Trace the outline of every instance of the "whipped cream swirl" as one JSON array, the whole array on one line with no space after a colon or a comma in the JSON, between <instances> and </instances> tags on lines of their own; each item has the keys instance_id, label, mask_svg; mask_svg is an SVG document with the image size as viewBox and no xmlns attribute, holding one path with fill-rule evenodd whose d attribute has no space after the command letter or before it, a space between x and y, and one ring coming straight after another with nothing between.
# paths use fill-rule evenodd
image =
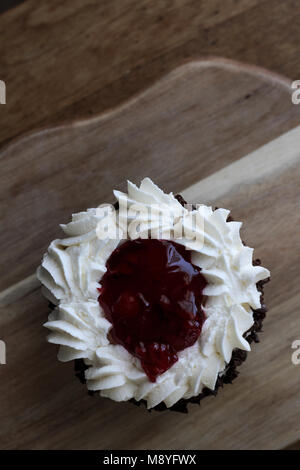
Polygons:
<instances>
[{"instance_id":1,"label":"whipped cream swirl","mask_svg":"<svg viewBox=\"0 0 300 470\"><path fill-rule=\"evenodd\" d=\"M45 325L50 331L48 341L59 345L58 360L67 361L82 358L88 367L85 373L88 390L99 391L101 396L118 401L125 401L130 399L145 400L149 409L162 402L169 408L182 398L188 399L199 394L204 387L214 390L218 375L223 373L235 348L250 351L250 345L243 336L253 324L252 309L260 308L260 296L255 283L270 276L268 269L252 264L253 249L243 245L240 236L241 222L226 222L230 211L223 209L214 210L210 207L203 205L189 211L181 206L172 193L166 194L146 177L138 187L128 181L128 193L114 192L119 204L118 216L106 206L91 209L73 215L70 223L61 226L67 237L52 241L37 272L45 294L56 306ZM152 238L170 238L192 250L192 262L200 267L208 283L203 294L208 296L204 309L206 316L201 335L194 345L178 353L178 361L169 369L157 378L156 383L150 381L141 366L140 360L131 355L123 346L110 343L108 333L113 325L106 319L97 299L99 282L106 270L106 261L114 250L123 240L149 236L150 232ZM103 230L98 231L110 212L109 229L115 228L118 238L104 237ZM178 233L185 234L177 239Z\"/></svg>"}]
</instances>

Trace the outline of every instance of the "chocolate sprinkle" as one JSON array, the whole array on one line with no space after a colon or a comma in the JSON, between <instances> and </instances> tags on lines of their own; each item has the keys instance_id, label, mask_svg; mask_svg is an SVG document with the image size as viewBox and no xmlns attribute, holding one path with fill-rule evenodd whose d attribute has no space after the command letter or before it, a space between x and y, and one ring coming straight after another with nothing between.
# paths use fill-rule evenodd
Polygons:
<instances>
[{"instance_id":1,"label":"chocolate sprinkle","mask_svg":"<svg viewBox=\"0 0 300 470\"><path fill-rule=\"evenodd\" d=\"M192 403L200 405L201 400L207 396L216 396L220 388L223 388L224 384L232 384L239 374L238 367L247 359L247 352L237 348L233 350L232 357L225 370L222 376L219 376L214 390L204 388L198 396L187 399L181 399L171 407L169 409L163 402L152 408L146 411L166 411L166 410L184 413L188 413L188 404ZM254 322L253 326L243 335L249 344L259 342L258 333L262 331L263 321L267 313L267 308L264 302L264 286L270 279L270 278L259 281L256 285L260 295L261 308L257 309L252 309ZM75 359L74 364L75 374L82 384L86 384L85 371L88 368L82 359ZM144 400L137 401L131 398L130 402L137 406L146 405L146 401ZM176 195L175 198L183 205L187 204L181 195ZM261 265L261 261L257 259L253 261L253 265L256 266ZM226 221L233 221L234 219L230 215ZM88 395L95 395L94 391L88 391ZM52 310L55 306L50 303L49 306Z\"/></svg>"}]
</instances>

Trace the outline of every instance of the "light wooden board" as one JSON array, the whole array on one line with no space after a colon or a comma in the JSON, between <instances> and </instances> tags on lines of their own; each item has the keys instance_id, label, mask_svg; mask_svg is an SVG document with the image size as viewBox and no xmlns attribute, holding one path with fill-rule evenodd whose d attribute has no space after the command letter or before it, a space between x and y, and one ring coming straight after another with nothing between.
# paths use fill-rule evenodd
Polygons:
<instances>
[{"instance_id":1,"label":"light wooden board","mask_svg":"<svg viewBox=\"0 0 300 470\"><path fill-rule=\"evenodd\" d=\"M290 81L259 69L216 59L185 64L128 103L99 117L39 132L9 146L0 155L1 183L1 246L0 337L7 343L7 365L0 367L0 448L47 448L152 449L280 448L295 444L300 438L299 367L291 363L291 342L300 338L299 295L300 269L299 205L300 151L300 129L296 129L262 148L261 146L300 124L300 109L291 103ZM266 289L266 299L270 309L260 344L256 345L241 369L242 373L233 386L227 385L216 398L207 398L201 407L191 407L189 415L148 412L130 405L88 396L84 388L73 378L72 364L61 364L56 361L56 347L45 342L46 333L42 327L48 308L39 291L33 273L45 248L52 238L59 236L58 223L67 221L71 213L112 199L111 190L117 187L123 190L126 177L136 182L148 175L167 191L182 191L190 202L206 202L231 209L235 219L244 221L243 239L256 249L256 254L272 272L272 282Z\"/></svg>"}]
</instances>

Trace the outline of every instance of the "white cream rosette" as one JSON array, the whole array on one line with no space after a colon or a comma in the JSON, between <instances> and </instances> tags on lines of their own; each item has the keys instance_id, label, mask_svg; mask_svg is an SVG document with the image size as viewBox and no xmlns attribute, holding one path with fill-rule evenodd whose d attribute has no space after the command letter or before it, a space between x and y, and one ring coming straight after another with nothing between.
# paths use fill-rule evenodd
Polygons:
<instances>
[{"instance_id":1,"label":"white cream rosette","mask_svg":"<svg viewBox=\"0 0 300 470\"><path fill-rule=\"evenodd\" d=\"M50 331L48 341L59 345L58 359L62 361L69 361L80 358L89 366L85 373L88 389L117 401L125 401L130 399L145 400L149 409L164 401L169 408L182 398L188 399L199 394L204 387L214 389L218 375L223 373L236 347L247 351L251 348L243 336L253 324L252 309L260 308L260 294L255 286L257 282L268 277L270 273L264 267L252 265L253 249L243 245L239 234L242 223L238 222L227 222L229 211L201 205L195 210L184 209L172 194L166 194L146 177L138 187L128 181L128 193L114 192L119 204L119 210L115 211L108 205L74 214L70 223L61 226L66 237L51 243L38 270L38 277L43 285L44 293L56 306L45 325ZM200 337L194 345L178 353L178 361L153 383L148 378L141 366L140 361L129 353L123 346L110 343L108 337L111 324L105 317L97 299L99 282L106 270L106 261L117 246L125 239L149 238L165 238L174 240L192 251L192 262L202 268L202 272L208 283L204 293L208 296L204 309L206 317Z\"/></svg>"}]
</instances>

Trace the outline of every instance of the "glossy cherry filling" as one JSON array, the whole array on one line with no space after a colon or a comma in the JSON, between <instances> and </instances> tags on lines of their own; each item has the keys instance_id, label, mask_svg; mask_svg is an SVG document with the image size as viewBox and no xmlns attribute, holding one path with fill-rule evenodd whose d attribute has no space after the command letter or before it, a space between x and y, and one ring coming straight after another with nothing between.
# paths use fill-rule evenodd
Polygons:
<instances>
[{"instance_id":1,"label":"glossy cherry filling","mask_svg":"<svg viewBox=\"0 0 300 470\"><path fill-rule=\"evenodd\" d=\"M106 263L107 270L101 280L100 294L98 300L107 318L113 325L110 333L112 342L123 345L132 354L140 359L143 369L151 381L155 383L156 377L169 369L178 359L177 352L193 345L199 337L205 317L202 307L205 299L203 293L206 283L200 268L191 263L191 253L183 246L171 241L150 239L127 240L113 252Z\"/></svg>"}]
</instances>

